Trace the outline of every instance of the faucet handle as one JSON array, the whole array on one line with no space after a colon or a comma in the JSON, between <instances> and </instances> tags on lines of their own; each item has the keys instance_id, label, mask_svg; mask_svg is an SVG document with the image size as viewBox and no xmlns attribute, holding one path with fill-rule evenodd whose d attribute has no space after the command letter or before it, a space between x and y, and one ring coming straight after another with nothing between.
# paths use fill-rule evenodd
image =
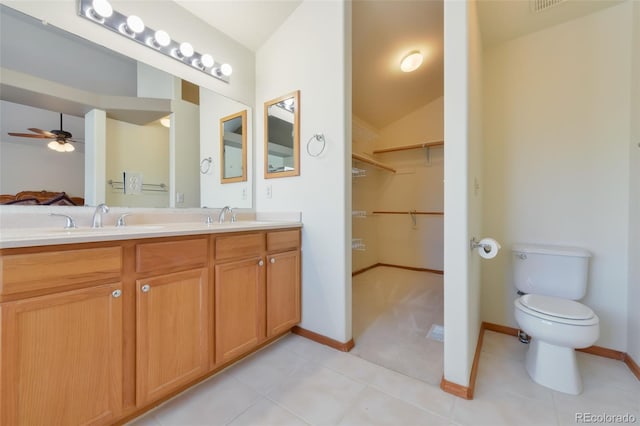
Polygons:
<instances>
[{"instance_id":1,"label":"faucet handle","mask_svg":"<svg viewBox=\"0 0 640 426\"><path fill-rule=\"evenodd\" d=\"M131 215L133 213L124 213L120 215L116 222L116 227L125 227L126 225L126 221L125 219L126 217Z\"/></svg>"},{"instance_id":2,"label":"faucet handle","mask_svg":"<svg viewBox=\"0 0 640 426\"><path fill-rule=\"evenodd\" d=\"M74 220L71 216L64 214L53 213L49 213L49 216L58 216L63 217L66 219L64 229L70 229L77 228L77 226Z\"/></svg>"},{"instance_id":3,"label":"faucet handle","mask_svg":"<svg viewBox=\"0 0 640 426\"><path fill-rule=\"evenodd\" d=\"M231 218L231 222L234 223L237 221L236 213L232 210L234 209L229 209L229 211L232 215Z\"/></svg>"},{"instance_id":4,"label":"faucet handle","mask_svg":"<svg viewBox=\"0 0 640 426\"><path fill-rule=\"evenodd\" d=\"M205 219L205 223L208 225L209 225L213 224L213 220L211 216L212 215L207 215Z\"/></svg>"}]
</instances>

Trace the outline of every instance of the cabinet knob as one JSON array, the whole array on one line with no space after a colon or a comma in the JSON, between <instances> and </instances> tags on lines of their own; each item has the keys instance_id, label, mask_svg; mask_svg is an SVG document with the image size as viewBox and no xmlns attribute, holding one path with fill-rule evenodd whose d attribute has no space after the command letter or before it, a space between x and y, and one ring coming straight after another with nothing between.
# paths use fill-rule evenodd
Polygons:
<instances>
[{"instance_id":1,"label":"cabinet knob","mask_svg":"<svg viewBox=\"0 0 640 426\"><path fill-rule=\"evenodd\" d=\"M141 287L141 291L145 293L150 291L150 285L146 284Z\"/></svg>"},{"instance_id":2,"label":"cabinet knob","mask_svg":"<svg viewBox=\"0 0 640 426\"><path fill-rule=\"evenodd\" d=\"M112 296L115 298L119 298L121 296L122 292L120 289L117 289L112 292Z\"/></svg>"},{"instance_id":3,"label":"cabinet knob","mask_svg":"<svg viewBox=\"0 0 640 426\"><path fill-rule=\"evenodd\" d=\"M258 263L259 266L263 266L264 265L264 261L262 260L261 259Z\"/></svg>"},{"instance_id":4,"label":"cabinet knob","mask_svg":"<svg viewBox=\"0 0 640 426\"><path fill-rule=\"evenodd\" d=\"M273 264L276 262L276 259L272 257L270 260L270 263Z\"/></svg>"}]
</instances>

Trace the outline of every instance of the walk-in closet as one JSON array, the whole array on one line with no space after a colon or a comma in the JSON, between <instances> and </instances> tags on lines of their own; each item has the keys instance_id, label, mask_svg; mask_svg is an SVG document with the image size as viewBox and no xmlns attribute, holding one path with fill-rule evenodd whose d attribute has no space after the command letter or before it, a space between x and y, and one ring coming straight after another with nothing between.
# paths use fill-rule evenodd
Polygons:
<instances>
[{"instance_id":1,"label":"walk-in closet","mask_svg":"<svg viewBox=\"0 0 640 426\"><path fill-rule=\"evenodd\" d=\"M442 2L353 2L352 238L352 240L353 354L411 377L434 384L440 383L443 371L443 212L444 141L443 128L444 108L443 89ZM423 55L423 63L413 72L400 71L400 60L414 51Z\"/></svg>"}]
</instances>

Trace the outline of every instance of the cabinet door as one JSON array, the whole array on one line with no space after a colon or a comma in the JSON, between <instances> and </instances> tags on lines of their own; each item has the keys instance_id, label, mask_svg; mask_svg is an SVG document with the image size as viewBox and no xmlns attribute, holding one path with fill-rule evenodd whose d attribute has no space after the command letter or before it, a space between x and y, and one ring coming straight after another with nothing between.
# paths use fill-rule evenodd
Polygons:
<instances>
[{"instance_id":1,"label":"cabinet door","mask_svg":"<svg viewBox=\"0 0 640 426\"><path fill-rule=\"evenodd\" d=\"M136 363L136 392L138 407L163 396L206 373L208 356L207 269L203 268L136 281L137 294Z\"/></svg>"},{"instance_id":2,"label":"cabinet door","mask_svg":"<svg viewBox=\"0 0 640 426\"><path fill-rule=\"evenodd\" d=\"M246 260L215 265L215 279L214 283L215 291L215 363L219 364L231 360L255 347L265 337L264 306L264 261L259 257Z\"/></svg>"},{"instance_id":3,"label":"cabinet door","mask_svg":"<svg viewBox=\"0 0 640 426\"><path fill-rule=\"evenodd\" d=\"M267 256L267 270L266 299L267 319L267 338L283 333L301 321L300 260L300 251L296 250Z\"/></svg>"},{"instance_id":4,"label":"cabinet door","mask_svg":"<svg viewBox=\"0 0 640 426\"><path fill-rule=\"evenodd\" d=\"M122 299L120 295L120 283L95 287L0 304L2 328L1 351L1 425L97 425L109 423L120 415L122 406L122 338Z\"/></svg>"}]
</instances>

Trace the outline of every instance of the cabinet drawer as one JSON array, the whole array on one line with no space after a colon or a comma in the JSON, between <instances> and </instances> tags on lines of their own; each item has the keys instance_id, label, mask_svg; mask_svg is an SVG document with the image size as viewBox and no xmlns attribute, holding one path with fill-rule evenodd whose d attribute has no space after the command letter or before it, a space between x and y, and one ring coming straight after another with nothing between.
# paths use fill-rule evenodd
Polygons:
<instances>
[{"instance_id":1,"label":"cabinet drawer","mask_svg":"<svg viewBox=\"0 0 640 426\"><path fill-rule=\"evenodd\" d=\"M275 232L269 232L267 235L267 251L282 251L287 250L296 249L300 247L300 232L297 228L296 230L281 231Z\"/></svg>"},{"instance_id":2,"label":"cabinet drawer","mask_svg":"<svg viewBox=\"0 0 640 426\"><path fill-rule=\"evenodd\" d=\"M84 283L99 283L119 281L122 268L122 249L118 247L108 247L89 249L54 251L50 252L13 255L6 255L1 258L1 267L0 295L6 295L28 292Z\"/></svg>"},{"instance_id":3,"label":"cabinet drawer","mask_svg":"<svg viewBox=\"0 0 640 426\"><path fill-rule=\"evenodd\" d=\"M136 272L141 273L179 267L183 269L190 269L200 267L205 267L207 264L207 238L196 239L140 244L136 246Z\"/></svg>"},{"instance_id":4,"label":"cabinet drawer","mask_svg":"<svg viewBox=\"0 0 640 426\"><path fill-rule=\"evenodd\" d=\"M260 253L264 250L265 240L264 234L260 233L250 234L232 236L218 237L216 238L215 247L215 256L217 260L252 256L262 254Z\"/></svg>"}]
</instances>

